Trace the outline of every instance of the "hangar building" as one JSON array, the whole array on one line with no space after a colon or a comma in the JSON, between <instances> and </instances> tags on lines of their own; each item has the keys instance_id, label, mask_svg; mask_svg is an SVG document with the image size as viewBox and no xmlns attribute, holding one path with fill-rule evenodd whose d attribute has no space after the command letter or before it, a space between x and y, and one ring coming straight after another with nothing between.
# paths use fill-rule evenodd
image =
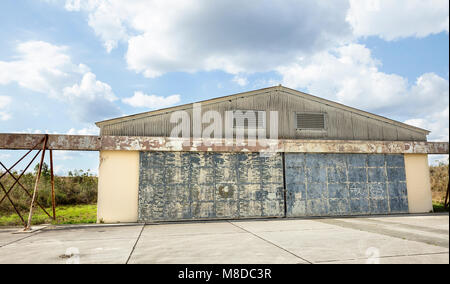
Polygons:
<instances>
[{"instance_id":1,"label":"hangar building","mask_svg":"<svg viewBox=\"0 0 450 284\"><path fill-rule=\"evenodd\" d=\"M127 137L126 149L102 150L100 154L98 216L98 222L148 222L185 220L320 216L365 215L431 212L432 208L427 152L420 150L420 145L425 145L429 131L281 86L277 86L200 102L202 112L215 111L226 117L226 112L236 113L252 111L270 116L277 112L278 129L277 152L270 155L262 155L258 146L243 145L201 146L192 142L189 147L181 145L179 140L170 138L175 123L171 122L171 116L174 112L183 111L192 119L195 114L194 103L98 122L102 137L115 136ZM266 127L268 136L272 125L258 115L255 119L257 127ZM233 119L234 134L239 127L251 126L249 117L243 125ZM190 136L195 138L195 130L191 121L189 126ZM202 123L203 130L208 127L208 123ZM129 143L134 139L140 145ZM222 136L227 136L224 126Z\"/></svg>"}]
</instances>

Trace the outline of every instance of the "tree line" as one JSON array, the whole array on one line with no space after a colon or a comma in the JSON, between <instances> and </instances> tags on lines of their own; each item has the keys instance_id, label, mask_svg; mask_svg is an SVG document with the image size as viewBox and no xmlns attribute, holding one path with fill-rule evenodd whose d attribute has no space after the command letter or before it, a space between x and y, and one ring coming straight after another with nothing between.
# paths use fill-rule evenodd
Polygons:
<instances>
[{"instance_id":1,"label":"tree line","mask_svg":"<svg viewBox=\"0 0 450 284\"><path fill-rule=\"evenodd\" d=\"M57 205L72 205L93 204L97 204L97 192L98 178L89 171L77 170L73 171L69 171L67 176L54 176L55 188L55 199ZM37 201L43 206L47 208L51 208L51 175L49 166L45 163L42 165L41 178L38 187L39 189L37 197ZM31 199L17 183L9 194L15 205L21 212L25 212L29 210ZM39 164L37 164L33 172L25 173L19 180L22 185L32 194L38 170ZM0 205L0 214L9 214L15 212L7 197ZM0 181L7 191L15 183L14 179L7 173ZM4 197L4 192L0 188L0 200ZM21 174L16 171L12 173L17 177ZM0 176L4 173L0 171Z\"/></svg>"}]
</instances>

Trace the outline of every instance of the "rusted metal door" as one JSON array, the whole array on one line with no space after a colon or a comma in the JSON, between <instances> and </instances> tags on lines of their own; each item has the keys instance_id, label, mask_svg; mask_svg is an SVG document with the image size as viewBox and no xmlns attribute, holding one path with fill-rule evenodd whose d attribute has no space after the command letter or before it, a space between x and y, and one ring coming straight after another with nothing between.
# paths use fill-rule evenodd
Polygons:
<instances>
[{"instance_id":1,"label":"rusted metal door","mask_svg":"<svg viewBox=\"0 0 450 284\"><path fill-rule=\"evenodd\" d=\"M408 213L408 206L406 180L403 155L363 154L285 154L285 179L287 192L286 197L286 213L287 217L308 216L364 215L374 214Z\"/></svg>"},{"instance_id":2,"label":"rusted metal door","mask_svg":"<svg viewBox=\"0 0 450 284\"><path fill-rule=\"evenodd\" d=\"M284 217L284 211L283 164L281 154L265 158L258 153L210 153L178 152L140 152L139 209L139 218L140 222L206 219L232 219L262 217Z\"/></svg>"}]
</instances>

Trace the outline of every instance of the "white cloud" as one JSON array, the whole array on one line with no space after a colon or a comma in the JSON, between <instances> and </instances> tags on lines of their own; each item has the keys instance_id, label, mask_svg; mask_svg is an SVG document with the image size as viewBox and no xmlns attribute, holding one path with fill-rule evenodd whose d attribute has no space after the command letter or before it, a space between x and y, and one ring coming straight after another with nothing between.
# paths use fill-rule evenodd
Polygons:
<instances>
[{"instance_id":1,"label":"white cloud","mask_svg":"<svg viewBox=\"0 0 450 284\"><path fill-rule=\"evenodd\" d=\"M99 133L99 128L93 125L89 125L89 126L80 129L72 128L65 132L65 134L70 135L98 135ZM47 129L45 130L28 128L26 129L21 131L17 131L13 133L23 133L42 134L64 134L64 130L62 133L57 131Z\"/></svg>"},{"instance_id":2,"label":"white cloud","mask_svg":"<svg viewBox=\"0 0 450 284\"><path fill-rule=\"evenodd\" d=\"M282 83L280 79L277 79L270 78L266 79L256 79L253 83L253 85L252 85L254 89L258 89L265 88L269 86L277 86L281 84Z\"/></svg>"},{"instance_id":3,"label":"white cloud","mask_svg":"<svg viewBox=\"0 0 450 284\"><path fill-rule=\"evenodd\" d=\"M75 0L67 0L65 4L65 9L69 11L74 11L87 10L92 11L88 18L88 24L93 28L95 32L101 39L107 52L111 52L111 50L117 47L117 43L122 40L126 40L128 37L126 28L125 28L121 14L113 13L115 9L114 5L107 1L103 1L89 0L85 1Z\"/></svg>"},{"instance_id":4,"label":"white cloud","mask_svg":"<svg viewBox=\"0 0 450 284\"><path fill-rule=\"evenodd\" d=\"M238 75L237 75L233 77L232 81L239 85L239 86L243 86L242 87L247 85L248 83L248 79L245 77Z\"/></svg>"},{"instance_id":5,"label":"white cloud","mask_svg":"<svg viewBox=\"0 0 450 284\"><path fill-rule=\"evenodd\" d=\"M342 0L327 2L300 0L286 0L281 2L265 0L250 0L237 3L227 0L217 0L213 1L193 0L146 1L142 0L126 1L115 0L103 1L80 1L68 0L65 7L70 11L82 11L87 13L88 23L103 42L108 52L120 42L128 44L126 59L130 69L143 74L147 77L155 77L171 71L189 72L219 70L234 74L270 70L281 64L285 64L301 54L310 54L351 38L351 26L345 19L349 6L348 1Z\"/></svg>"},{"instance_id":6,"label":"white cloud","mask_svg":"<svg viewBox=\"0 0 450 284\"><path fill-rule=\"evenodd\" d=\"M117 99L109 85L96 79L96 75L91 72L88 66L81 64L74 64L71 58L68 54L68 48L64 46L58 46L42 41L30 41L21 43L17 47L17 54L12 61L0 61L0 84L7 85L5 84L16 83L22 87L68 103L70 107L70 112L76 120L84 122L90 122L119 114L118 108L112 103Z\"/></svg>"},{"instance_id":7,"label":"white cloud","mask_svg":"<svg viewBox=\"0 0 450 284\"><path fill-rule=\"evenodd\" d=\"M449 164L449 155L428 155L428 157L429 165L436 166L440 165L441 164Z\"/></svg>"},{"instance_id":8,"label":"white cloud","mask_svg":"<svg viewBox=\"0 0 450 284\"><path fill-rule=\"evenodd\" d=\"M84 122L92 122L92 120L99 120L110 115L116 115L119 113L119 109L112 103L117 100L117 98L112 91L112 88L107 84L97 80L95 74L89 72L84 74L81 82L69 87L65 87L63 90L63 96L72 106L70 112L76 120Z\"/></svg>"},{"instance_id":9,"label":"white cloud","mask_svg":"<svg viewBox=\"0 0 450 284\"><path fill-rule=\"evenodd\" d=\"M0 160L5 160L10 158L11 156L11 154L6 154L0 153Z\"/></svg>"},{"instance_id":10,"label":"white cloud","mask_svg":"<svg viewBox=\"0 0 450 284\"><path fill-rule=\"evenodd\" d=\"M54 96L58 96L58 87L66 84L74 80L81 73L85 70L86 66L82 65L76 65L72 63L70 58L66 53L68 48L64 46L56 46L46 42L40 41L27 41L19 44L16 48L17 54L12 61L0 61L0 84L16 83L25 88L38 92L48 94Z\"/></svg>"},{"instance_id":11,"label":"white cloud","mask_svg":"<svg viewBox=\"0 0 450 284\"><path fill-rule=\"evenodd\" d=\"M449 81L433 73L426 73L416 79L415 85L411 88L410 95L408 99L409 105L413 105L417 107L416 113L426 113L431 115L433 113L440 113L441 116L445 114L445 107L447 107L446 112L447 119L446 120L448 123L449 87Z\"/></svg>"},{"instance_id":12,"label":"white cloud","mask_svg":"<svg viewBox=\"0 0 450 284\"><path fill-rule=\"evenodd\" d=\"M46 129L44 130L38 129L26 128L28 129L17 131L12 132L15 133L24 133L41 134L61 134L56 131L54 131Z\"/></svg>"},{"instance_id":13,"label":"white cloud","mask_svg":"<svg viewBox=\"0 0 450 284\"><path fill-rule=\"evenodd\" d=\"M79 129L72 128L65 134L70 135L99 135L99 128L95 126L92 125L81 129Z\"/></svg>"},{"instance_id":14,"label":"white cloud","mask_svg":"<svg viewBox=\"0 0 450 284\"><path fill-rule=\"evenodd\" d=\"M166 97L153 95L147 95L142 92L138 91L131 97L126 98L122 99L122 102L131 106L136 107L143 107L151 109L156 109L161 108L168 107L180 102L180 95L177 94Z\"/></svg>"},{"instance_id":15,"label":"white cloud","mask_svg":"<svg viewBox=\"0 0 450 284\"><path fill-rule=\"evenodd\" d=\"M0 111L0 121L5 121L11 119L11 115L10 114L6 112Z\"/></svg>"},{"instance_id":16,"label":"white cloud","mask_svg":"<svg viewBox=\"0 0 450 284\"><path fill-rule=\"evenodd\" d=\"M58 150L60 151L54 151L54 160L57 161L62 161L75 159L74 158L73 152L69 151L64 151ZM59 170L55 169L56 172L59 172L57 171Z\"/></svg>"},{"instance_id":17,"label":"white cloud","mask_svg":"<svg viewBox=\"0 0 450 284\"><path fill-rule=\"evenodd\" d=\"M8 96L0 96L0 108L5 108L12 102L12 98Z\"/></svg>"},{"instance_id":18,"label":"white cloud","mask_svg":"<svg viewBox=\"0 0 450 284\"><path fill-rule=\"evenodd\" d=\"M307 59L299 60L289 66L278 68L278 72L283 76L283 84L289 87L303 89L312 94L355 107L391 117L404 117L407 122L418 125L433 131L431 139L442 139L448 141L448 116L449 94L449 81L433 73L428 73L421 75L411 87L407 79L398 75L382 73L379 69L380 63L372 57L369 49L362 45L356 44L351 44L328 52L321 52Z\"/></svg>"},{"instance_id":19,"label":"white cloud","mask_svg":"<svg viewBox=\"0 0 450 284\"><path fill-rule=\"evenodd\" d=\"M257 0L248 0L237 4L228 0L207 1L203 0L176 0L158 1L136 0L125 1L115 0L100 1L96 0L67 0L65 7L67 11L82 11L87 13L87 20L89 25L104 44L109 53L120 42L128 45L126 59L129 68L148 77L156 77L166 73L175 71L186 72L221 70L234 75L244 72L248 73L270 71L278 67L287 65L294 59L319 52L341 44L346 44L360 37L375 35L387 40L408 37L421 37L449 30L448 0L369 0L365 1L355 0L324 1L292 0L279 1Z\"/></svg>"},{"instance_id":20,"label":"white cloud","mask_svg":"<svg viewBox=\"0 0 450 284\"><path fill-rule=\"evenodd\" d=\"M359 0L350 0L350 8L347 17L353 28L356 36L378 36L386 40L394 40L399 38L412 37L425 37L431 34L436 34L444 31L449 32L449 0L430 0L426 1L420 0L367 0L363 1Z\"/></svg>"},{"instance_id":21,"label":"white cloud","mask_svg":"<svg viewBox=\"0 0 450 284\"><path fill-rule=\"evenodd\" d=\"M80 83L76 84L71 87L65 87L63 90L63 96L70 100L79 99L93 100L101 98L109 102L117 101L117 98L112 91L111 87L107 84L97 80L95 74L89 72L84 74L82 79Z\"/></svg>"},{"instance_id":22,"label":"white cloud","mask_svg":"<svg viewBox=\"0 0 450 284\"><path fill-rule=\"evenodd\" d=\"M370 50L363 45L355 44L351 44L331 51L318 53L306 59L303 58L295 62L290 65L278 68L278 72L283 76L283 84L290 87L307 89L311 93L336 101L358 107L372 110L382 108L392 103L392 99L400 99L407 85L406 79L396 75L391 75L379 72L378 67L381 64L376 60L372 58Z\"/></svg>"},{"instance_id":23,"label":"white cloud","mask_svg":"<svg viewBox=\"0 0 450 284\"><path fill-rule=\"evenodd\" d=\"M407 124L413 125L422 128L427 129L431 131L431 135L429 138L430 141L449 141L449 108L447 103L447 107L439 112L432 112L429 114L423 116L423 118L415 118L404 121Z\"/></svg>"},{"instance_id":24,"label":"white cloud","mask_svg":"<svg viewBox=\"0 0 450 284\"><path fill-rule=\"evenodd\" d=\"M5 121L11 119L11 116L6 110L11 103L12 102L12 98L8 96L0 96L0 121Z\"/></svg>"},{"instance_id":25,"label":"white cloud","mask_svg":"<svg viewBox=\"0 0 450 284\"><path fill-rule=\"evenodd\" d=\"M410 89L408 98L404 105L407 109L403 111L406 113L410 113L411 118L405 121L405 123L426 129L431 131L429 138L430 141L449 141L449 81L442 78L432 73L426 73L419 77L416 81L414 86Z\"/></svg>"},{"instance_id":26,"label":"white cloud","mask_svg":"<svg viewBox=\"0 0 450 284\"><path fill-rule=\"evenodd\" d=\"M70 151L54 151L54 168L55 174L62 176L68 175L71 170L73 172L82 169L86 172L90 168L90 173L94 175L98 175L98 154L94 152Z\"/></svg>"},{"instance_id":27,"label":"white cloud","mask_svg":"<svg viewBox=\"0 0 450 284\"><path fill-rule=\"evenodd\" d=\"M67 87L63 89L63 95L70 100L77 98L81 98L91 100L101 97L110 102L117 100L117 98L112 91L111 87L107 84L100 81L96 80L96 75L90 72L84 74L80 84L76 84L71 87Z\"/></svg>"}]
</instances>

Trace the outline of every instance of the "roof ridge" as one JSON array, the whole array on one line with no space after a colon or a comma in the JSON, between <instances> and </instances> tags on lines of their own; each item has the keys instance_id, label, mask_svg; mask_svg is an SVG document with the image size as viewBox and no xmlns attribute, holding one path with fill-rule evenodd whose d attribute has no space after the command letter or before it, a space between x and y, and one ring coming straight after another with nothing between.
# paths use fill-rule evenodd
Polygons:
<instances>
[{"instance_id":1,"label":"roof ridge","mask_svg":"<svg viewBox=\"0 0 450 284\"><path fill-rule=\"evenodd\" d=\"M144 116L151 116L174 111L177 109L187 109L196 103L209 103L207 104L217 103L238 97L245 97L262 94L274 90L279 91L283 91L289 94L294 95L301 96L302 98L315 101L319 103L324 103L331 106L363 116L387 123L389 123L415 131L418 131L429 135L430 131L379 115L352 107L336 102L287 87L280 84L278 85L250 91L243 92L225 96L189 103L171 107L148 111L101 121L95 123L98 127L109 122L113 124L119 119L121 123L124 120L133 120L138 119Z\"/></svg>"}]
</instances>

